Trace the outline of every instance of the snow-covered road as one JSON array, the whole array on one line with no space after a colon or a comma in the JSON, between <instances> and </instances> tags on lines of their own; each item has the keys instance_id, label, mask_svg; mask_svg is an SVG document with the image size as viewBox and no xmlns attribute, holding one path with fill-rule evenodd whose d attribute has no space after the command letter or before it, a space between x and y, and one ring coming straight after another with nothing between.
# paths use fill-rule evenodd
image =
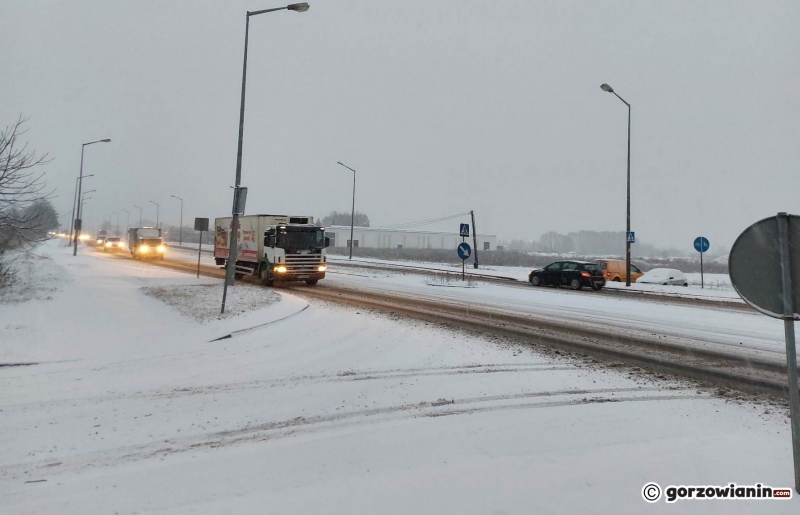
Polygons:
<instances>
[{"instance_id":1,"label":"snow-covered road","mask_svg":"<svg viewBox=\"0 0 800 515\"><path fill-rule=\"evenodd\" d=\"M462 303L466 306L488 307L510 313L521 314L590 327L601 327L619 331L621 338L632 332L640 334L656 334L669 337L682 345L785 364L785 348L782 323L743 306L732 309L724 305L685 303L666 299L662 302L637 296L598 295L590 291L574 292L566 290L559 291L551 288L513 287L492 283L480 283L474 288L462 288L460 281L447 278L443 280L411 271L392 272L368 267L360 268L338 266L333 261L323 284L360 289L365 291L402 293L416 297ZM196 260L196 255L180 249L171 253L171 258L189 261ZM213 265L213 259L204 253L203 264Z\"/></svg>"},{"instance_id":2,"label":"snow-covered road","mask_svg":"<svg viewBox=\"0 0 800 515\"><path fill-rule=\"evenodd\" d=\"M86 249L75 259L65 249L51 245L44 250L48 281L57 280L60 288L28 302L0 305L0 363L38 362L31 366L0 367L0 504L7 513L547 513L631 513L680 511L684 513L796 513L800 501L684 501L680 507L645 503L640 494L643 484L767 484L780 487L792 484L791 446L785 409L767 405L727 401L685 384L653 380L621 369L603 368L512 342L446 330L423 323L316 302L310 304L284 291L279 301L228 319L199 321L143 292L142 287L178 288L182 295L196 284L219 289L219 282L127 260L110 259ZM238 297L243 312L253 297L245 290ZM254 326L221 341L211 339ZM383 279L362 277L366 285Z\"/></svg>"}]
</instances>

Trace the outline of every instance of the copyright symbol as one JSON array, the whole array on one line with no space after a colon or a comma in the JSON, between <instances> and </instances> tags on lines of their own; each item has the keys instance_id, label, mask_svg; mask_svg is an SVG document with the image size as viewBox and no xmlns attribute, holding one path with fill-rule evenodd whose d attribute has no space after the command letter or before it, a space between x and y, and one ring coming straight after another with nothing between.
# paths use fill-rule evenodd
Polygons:
<instances>
[{"instance_id":1,"label":"copyright symbol","mask_svg":"<svg viewBox=\"0 0 800 515\"><path fill-rule=\"evenodd\" d=\"M649 503L654 503L660 499L661 493L661 487L656 483L652 482L645 485L642 490L642 496L645 501Z\"/></svg>"}]
</instances>

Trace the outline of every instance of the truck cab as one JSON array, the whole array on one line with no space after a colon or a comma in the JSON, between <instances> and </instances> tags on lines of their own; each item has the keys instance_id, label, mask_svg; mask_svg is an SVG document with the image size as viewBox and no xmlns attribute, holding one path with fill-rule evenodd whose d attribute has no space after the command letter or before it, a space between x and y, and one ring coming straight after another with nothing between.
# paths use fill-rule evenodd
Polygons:
<instances>
[{"instance_id":1,"label":"truck cab","mask_svg":"<svg viewBox=\"0 0 800 515\"><path fill-rule=\"evenodd\" d=\"M131 255L135 259L158 259L163 260L166 250L166 246L161 237L161 229L150 227L144 227L142 228L130 228L128 234L128 245Z\"/></svg>"},{"instance_id":2,"label":"truck cab","mask_svg":"<svg viewBox=\"0 0 800 515\"><path fill-rule=\"evenodd\" d=\"M240 216L237 243L236 278L240 279L245 275L257 275L264 285L272 285L276 282L303 281L310 285L315 285L319 280L324 278L327 269L326 254L327 240L324 235L324 229L313 224L312 216L259 215ZM216 263L221 266L227 266L232 218L217 218L215 222L216 228L215 247L214 254Z\"/></svg>"}]
</instances>

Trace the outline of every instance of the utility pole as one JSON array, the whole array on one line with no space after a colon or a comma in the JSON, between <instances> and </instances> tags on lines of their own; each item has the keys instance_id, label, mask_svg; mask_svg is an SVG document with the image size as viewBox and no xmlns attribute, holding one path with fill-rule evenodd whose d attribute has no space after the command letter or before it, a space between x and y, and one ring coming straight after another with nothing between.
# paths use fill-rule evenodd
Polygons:
<instances>
[{"instance_id":1,"label":"utility pole","mask_svg":"<svg viewBox=\"0 0 800 515\"><path fill-rule=\"evenodd\" d=\"M239 221L238 204L240 199L242 158L246 89L246 78L249 32L249 17L266 13L284 10L299 12L306 12L309 8L308 2L301 3L291 4L285 7L246 12L246 22L244 46L242 81L240 104L240 112L238 134L237 158L234 188L234 201L233 205L228 258L226 264L226 273L223 285L223 295L221 309L221 313L224 314L227 294L227 287L235 282L235 270L237 254L237 245Z\"/></svg>"},{"instance_id":2,"label":"utility pole","mask_svg":"<svg viewBox=\"0 0 800 515\"><path fill-rule=\"evenodd\" d=\"M159 221L160 213L160 205L157 203L151 200L148 202L155 204L157 207L157 215L156 228L158 228L160 229Z\"/></svg>"},{"instance_id":3,"label":"utility pole","mask_svg":"<svg viewBox=\"0 0 800 515\"><path fill-rule=\"evenodd\" d=\"M356 171L348 166L338 161L337 163L353 172L353 192L352 196L351 219L350 247L349 255L349 259L352 259L353 254L354 240L354 209L355 197L356 175Z\"/></svg>"},{"instance_id":4,"label":"utility pole","mask_svg":"<svg viewBox=\"0 0 800 515\"><path fill-rule=\"evenodd\" d=\"M631 140L631 104L629 103L616 93L612 87L605 83L600 86L602 90L613 94L627 106L628 110L627 158L627 196L626 223L626 286L630 287L631 283L630 277L631 273L631 244L628 237L631 231L630 200L631 196L630 189L630 162Z\"/></svg>"},{"instance_id":5,"label":"utility pole","mask_svg":"<svg viewBox=\"0 0 800 515\"><path fill-rule=\"evenodd\" d=\"M478 253L477 232L475 225L474 211L471 210L470 213L471 217L473 234L474 252L474 269L479 269Z\"/></svg>"},{"instance_id":6,"label":"utility pole","mask_svg":"<svg viewBox=\"0 0 800 515\"><path fill-rule=\"evenodd\" d=\"M182 245L182 225L183 203L183 199L174 195L170 195L170 196L179 200L180 202L180 216L179 237L179 245Z\"/></svg>"},{"instance_id":7,"label":"utility pole","mask_svg":"<svg viewBox=\"0 0 800 515\"><path fill-rule=\"evenodd\" d=\"M76 221L81 219L82 204L82 192L81 194L82 186L83 172L84 152L85 146L97 143L107 143L111 141L110 139L103 139L82 144L80 168L78 179L78 188L76 198L78 199L79 203L77 207L77 215L75 218ZM73 256L77 256L78 238L78 234L81 229L76 222L74 222L75 228L75 236L74 241Z\"/></svg>"},{"instance_id":8,"label":"utility pole","mask_svg":"<svg viewBox=\"0 0 800 515\"><path fill-rule=\"evenodd\" d=\"M126 230L125 234L127 235L129 228L129 211L121 208L125 213L126 211Z\"/></svg>"}]
</instances>

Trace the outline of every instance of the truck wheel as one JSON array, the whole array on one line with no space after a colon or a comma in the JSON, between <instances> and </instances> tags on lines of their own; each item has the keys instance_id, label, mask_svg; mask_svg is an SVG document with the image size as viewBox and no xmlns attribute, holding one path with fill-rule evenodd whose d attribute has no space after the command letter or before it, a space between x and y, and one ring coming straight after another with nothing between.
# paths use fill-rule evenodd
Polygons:
<instances>
[{"instance_id":1,"label":"truck wheel","mask_svg":"<svg viewBox=\"0 0 800 515\"><path fill-rule=\"evenodd\" d=\"M305 281L307 285L312 286L316 285L318 283L318 279L308 279Z\"/></svg>"},{"instance_id":2,"label":"truck wheel","mask_svg":"<svg viewBox=\"0 0 800 515\"><path fill-rule=\"evenodd\" d=\"M259 277L262 285L271 287L275 284L269 277L268 265L262 264L259 270Z\"/></svg>"}]
</instances>

